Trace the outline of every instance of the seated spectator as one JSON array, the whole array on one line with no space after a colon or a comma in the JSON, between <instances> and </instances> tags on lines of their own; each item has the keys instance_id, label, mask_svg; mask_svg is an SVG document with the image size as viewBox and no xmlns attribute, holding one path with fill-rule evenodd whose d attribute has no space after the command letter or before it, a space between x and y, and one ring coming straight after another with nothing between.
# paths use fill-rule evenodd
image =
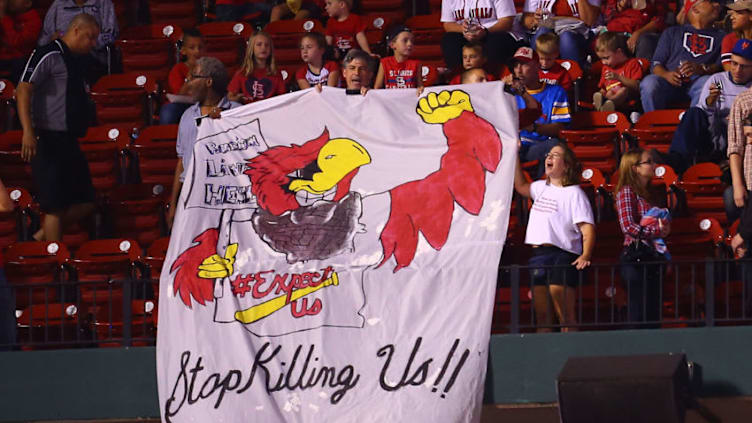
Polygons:
<instances>
[{"instance_id":1,"label":"seated spectator","mask_svg":"<svg viewBox=\"0 0 752 423\"><path fill-rule=\"evenodd\" d=\"M643 263L661 261L663 256L654 249L652 241L657 238L666 238L671 228L660 220L658 225L641 226L640 223L644 215L652 208L648 187L655 173L655 163L649 152L639 149L633 149L623 154L619 166L619 177L616 189L616 205L620 227L624 235L623 251L620 258L622 282L628 296L628 322L651 322L655 324L661 317L661 264Z\"/></svg>"},{"instance_id":2,"label":"seated spectator","mask_svg":"<svg viewBox=\"0 0 752 423\"><path fill-rule=\"evenodd\" d=\"M459 69L461 64L462 46L469 42L482 44L488 57L492 73L497 73L499 69L514 53L520 43L508 33L512 28L516 13L513 0L482 0L478 2L467 2L463 0L443 0L441 10L441 21L446 32L441 40L441 47L445 62L451 70Z\"/></svg>"},{"instance_id":3,"label":"seated spectator","mask_svg":"<svg viewBox=\"0 0 752 423\"><path fill-rule=\"evenodd\" d=\"M246 50L246 54L241 68L236 72L227 88L229 92L227 97L232 101L237 101L245 104L286 93L284 80L277 70L274 55L274 51L271 37L267 33L259 31L250 38Z\"/></svg>"},{"instance_id":4,"label":"seated spectator","mask_svg":"<svg viewBox=\"0 0 752 423\"><path fill-rule=\"evenodd\" d=\"M168 92L175 95L188 97L192 97L192 93L190 93L190 85L186 84L192 72L194 71L197 60L204 55L204 41L200 32L196 29L186 29L183 33L180 50L181 62L174 65L169 74L168 79ZM166 104L161 107L159 124L174 124L178 123L183 113L192 103L190 102L175 101Z\"/></svg>"},{"instance_id":5,"label":"seated spectator","mask_svg":"<svg viewBox=\"0 0 752 423\"><path fill-rule=\"evenodd\" d=\"M592 207L585 193L579 186L581 167L574 154L564 143L558 143L545 155L545 170L546 180L527 181L517 160L514 184L517 193L533 200L526 231L525 244L533 246L533 254L529 261L536 321L539 326L550 326L553 322L548 299L549 293L553 301L554 308L563 332L572 331L577 321L575 310L578 284L581 278L580 271L589 266L595 243L595 231ZM538 332L550 332L550 328L539 328ZM552 268L541 268L535 266L560 266Z\"/></svg>"},{"instance_id":6,"label":"seated spectator","mask_svg":"<svg viewBox=\"0 0 752 423\"><path fill-rule=\"evenodd\" d=\"M535 39L535 49L539 57L540 67L540 73L539 75L541 82L552 85L560 85L564 90L569 91L572 87L573 82L567 70L556 61L559 59L559 37L553 33L545 33Z\"/></svg>"},{"instance_id":7,"label":"seated spectator","mask_svg":"<svg viewBox=\"0 0 752 423\"><path fill-rule=\"evenodd\" d=\"M353 48L359 48L367 53L371 54L370 48L365 34L366 24L359 16L351 12L353 3L352 0L326 0L326 11L330 17L327 21L326 28L326 38L327 44L333 46L336 58L340 59L346 56L347 52Z\"/></svg>"},{"instance_id":8,"label":"seated spectator","mask_svg":"<svg viewBox=\"0 0 752 423\"><path fill-rule=\"evenodd\" d=\"M306 19L308 18L319 19L325 6L325 2L321 0L288 0L274 6L271 11L270 22L272 22L288 18L297 19Z\"/></svg>"},{"instance_id":9,"label":"seated spectator","mask_svg":"<svg viewBox=\"0 0 752 423\"><path fill-rule=\"evenodd\" d=\"M560 53L562 58L575 61L584 67L588 42L593 27L598 24L600 17L601 0L526 0L522 10L527 13L534 13L537 29L535 37L552 31L560 36Z\"/></svg>"},{"instance_id":10,"label":"seated spectator","mask_svg":"<svg viewBox=\"0 0 752 423\"><path fill-rule=\"evenodd\" d=\"M46 13L42 31L37 44L42 46L62 36L74 16L83 13L91 15L95 18L101 29L96 45L91 54L92 59L88 64L87 79L91 85L101 76L107 73L108 54L107 46L112 45L119 35L117 16L111 0L55 0Z\"/></svg>"},{"instance_id":11,"label":"seated spectator","mask_svg":"<svg viewBox=\"0 0 752 423\"><path fill-rule=\"evenodd\" d=\"M707 159L721 155L726 149L728 132L727 127L730 109L737 96L752 87L752 40L741 39L737 42L732 51L730 62L731 71L722 71L712 75L705 82L698 103L685 112L672 140L669 154L663 159L679 173L683 173L694 160L703 158Z\"/></svg>"},{"instance_id":12,"label":"seated spectator","mask_svg":"<svg viewBox=\"0 0 752 423\"><path fill-rule=\"evenodd\" d=\"M729 9L728 15L730 19L732 31L723 38L721 50L721 60L724 70L731 71L730 58L731 60L731 52L738 40L743 38L748 39L752 39L752 0L740 0L740 1L729 3L725 6Z\"/></svg>"},{"instance_id":13,"label":"seated spectator","mask_svg":"<svg viewBox=\"0 0 752 423\"><path fill-rule=\"evenodd\" d=\"M520 134L521 146L519 151L520 159L524 162L539 160L540 164L537 174L532 176L539 177L543 170L543 159L550 149L561 141L558 138L560 132L571 119L567 95L562 87L542 83L539 78L539 59L535 51L528 47L520 47L513 58L514 74L505 78L505 83L512 85L513 89L516 93L517 104L519 109L525 109L526 103L525 94L528 94L541 105L540 110L542 115L530 125L525 127L520 126Z\"/></svg>"},{"instance_id":14,"label":"seated spectator","mask_svg":"<svg viewBox=\"0 0 752 423\"><path fill-rule=\"evenodd\" d=\"M463 72L472 69L484 68L487 61L483 45L479 43L467 43L462 48L462 64ZM455 85L461 83L462 73L459 73L451 79L450 84ZM491 81L495 80L494 76L486 72L485 77L487 81Z\"/></svg>"},{"instance_id":15,"label":"seated spectator","mask_svg":"<svg viewBox=\"0 0 752 423\"><path fill-rule=\"evenodd\" d=\"M365 95L370 87L373 75L372 70L371 56L361 50L353 49L348 52L343 61L343 69L342 73L345 81L347 95L358 94Z\"/></svg>"},{"instance_id":16,"label":"seated spectator","mask_svg":"<svg viewBox=\"0 0 752 423\"><path fill-rule=\"evenodd\" d=\"M42 25L41 20L36 10L32 8L32 0L6 0L0 2L0 49L0 67L9 79L14 82L18 81L26 61L36 45Z\"/></svg>"},{"instance_id":17,"label":"seated spectator","mask_svg":"<svg viewBox=\"0 0 752 423\"><path fill-rule=\"evenodd\" d=\"M626 38L620 33L606 32L599 35L596 41L596 52L603 65L601 76L598 86L600 90L594 94L593 101L596 109L602 111L627 111L634 108L632 103L639 98L639 87L640 81L643 77L643 70L639 60L627 56Z\"/></svg>"},{"instance_id":18,"label":"seated spectator","mask_svg":"<svg viewBox=\"0 0 752 423\"><path fill-rule=\"evenodd\" d=\"M640 92L644 112L667 108L672 103L690 100L690 104L696 104L706 79L712 74L720 70L720 44L724 35L722 31L713 29L713 24L719 16L720 4L706 0L696 0L689 10L687 17L689 24L671 27L662 33L652 63L652 75L645 76L640 85Z\"/></svg>"},{"instance_id":19,"label":"seated spectator","mask_svg":"<svg viewBox=\"0 0 752 423\"><path fill-rule=\"evenodd\" d=\"M211 57L203 57L198 59L186 85L190 85L190 91L196 103L190 106L182 116L179 124L176 148L178 157L167 218L167 223L171 228L176 212L177 202L185 176L184 171L189 167L198 132L198 125L201 119L208 116L213 118L218 117L222 111L240 106L240 104L229 100L226 95L229 78L226 68L218 59Z\"/></svg>"},{"instance_id":20,"label":"seated spectator","mask_svg":"<svg viewBox=\"0 0 752 423\"><path fill-rule=\"evenodd\" d=\"M261 13L260 21L265 21L271 10L271 4L262 0L216 0L215 7L215 11L218 21L243 21L245 16L257 13Z\"/></svg>"},{"instance_id":21,"label":"seated spectator","mask_svg":"<svg viewBox=\"0 0 752 423\"><path fill-rule=\"evenodd\" d=\"M304 89L318 85L326 85L332 87L338 87L341 72L339 64L334 61L325 61L324 58L327 46L325 36L317 32L308 32L301 38L300 45L301 57L304 63L296 73L296 80L299 88Z\"/></svg>"},{"instance_id":22,"label":"seated spectator","mask_svg":"<svg viewBox=\"0 0 752 423\"><path fill-rule=\"evenodd\" d=\"M650 60L656 48L660 34L666 27L665 19L667 11L667 2L663 0L607 0L603 12L608 31L630 34L627 44L629 51L638 57Z\"/></svg>"},{"instance_id":23,"label":"seated spectator","mask_svg":"<svg viewBox=\"0 0 752 423\"><path fill-rule=\"evenodd\" d=\"M8 283L4 272L2 251L0 251L0 351L6 350L10 350L10 344L15 343L16 339L15 300L13 291ZM0 182L0 213L5 213L10 212L14 209L14 205L1 179Z\"/></svg>"},{"instance_id":24,"label":"seated spectator","mask_svg":"<svg viewBox=\"0 0 752 423\"><path fill-rule=\"evenodd\" d=\"M384 88L417 88L420 93L423 87L421 68L419 60L409 59L412 52L414 41L414 37L410 29L404 26L398 26L390 30L386 37L386 41L388 46L388 52L393 52L392 56L386 57L381 59L374 85L375 89Z\"/></svg>"}]
</instances>

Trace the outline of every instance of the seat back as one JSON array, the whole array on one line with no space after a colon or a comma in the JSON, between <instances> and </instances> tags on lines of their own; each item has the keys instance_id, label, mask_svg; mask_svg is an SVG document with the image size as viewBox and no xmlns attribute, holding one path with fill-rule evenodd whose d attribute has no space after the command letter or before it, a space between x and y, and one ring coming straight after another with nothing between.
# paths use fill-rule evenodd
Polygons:
<instances>
[{"instance_id":1,"label":"seat back","mask_svg":"<svg viewBox=\"0 0 752 423\"><path fill-rule=\"evenodd\" d=\"M161 184L169 191L172 185L175 169L177 162L176 142L178 130L178 125L153 125L145 128L129 148L135 155L138 165L141 182L152 184Z\"/></svg>"},{"instance_id":2,"label":"seat back","mask_svg":"<svg viewBox=\"0 0 752 423\"><path fill-rule=\"evenodd\" d=\"M30 164L24 161L21 157L21 145L23 134L20 130L7 131L9 132L0 133L0 177L7 186L16 186L21 187L33 193L32 173Z\"/></svg>"}]
</instances>

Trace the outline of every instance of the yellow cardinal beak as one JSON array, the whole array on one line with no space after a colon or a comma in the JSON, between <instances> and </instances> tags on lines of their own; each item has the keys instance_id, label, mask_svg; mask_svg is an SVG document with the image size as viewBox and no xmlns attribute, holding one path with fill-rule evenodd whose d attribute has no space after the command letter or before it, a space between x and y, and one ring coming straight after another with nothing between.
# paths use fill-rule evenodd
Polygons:
<instances>
[{"instance_id":1,"label":"yellow cardinal beak","mask_svg":"<svg viewBox=\"0 0 752 423\"><path fill-rule=\"evenodd\" d=\"M335 138L327 142L321 149L317 158L317 162L318 166L321 171L313 174L310 180L302 179L296 179L290 183L289 189L294 192L304 190L312 194L321 195L331 189L343 178L353 170L371 162L371 158L366 149L356 142L350 139L342 138Z\"/></svg>"}]
</instances>

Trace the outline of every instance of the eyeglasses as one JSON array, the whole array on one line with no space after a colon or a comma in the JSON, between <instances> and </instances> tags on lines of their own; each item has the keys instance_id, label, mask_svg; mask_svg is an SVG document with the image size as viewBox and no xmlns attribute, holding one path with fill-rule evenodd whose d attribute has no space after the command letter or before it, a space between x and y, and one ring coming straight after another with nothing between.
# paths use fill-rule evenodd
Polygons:
<instances>
[{"instance_id":1,"label":"eyeglasses","mask_svg":"<svg viewBox=\"0 0 752 423\"><path fill-rule=\"evenodd\" d=\"M641 161L636 164L638 166L645 164L655 164L655 162L652 158L645 161Z\"/></svg>"},{"instance_id":2,"label":"eyeglasses","mask_svg":"<svg viewBox=\"0 0 752 423\"><path fill-rule=\"evenodd\" d=\"M562 154L558 153L548 153L543 157L548 158L553 158L557 159L562 157Z\"/></svg>"}]
</instances>

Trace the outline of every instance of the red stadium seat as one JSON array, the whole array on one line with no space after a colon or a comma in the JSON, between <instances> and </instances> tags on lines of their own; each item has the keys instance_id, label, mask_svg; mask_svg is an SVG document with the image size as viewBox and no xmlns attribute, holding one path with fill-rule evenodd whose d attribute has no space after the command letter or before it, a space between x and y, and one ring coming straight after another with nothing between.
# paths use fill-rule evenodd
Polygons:
<instances>
[{"instance_id":1,"label":"red stadium seat","mask_svg":"<svg viewBox=\"0 0 752 423\"><path fill-rule=\"evenodd\" d=\"M120 50L124 72L147 72L153 75L159 81L166 81L171 66L175 63L175 44L182 36L182 29L172 24L152 24L148 25L128 28L120 33L120 39L115 42L115 46Z\"/></svg>"},{"instance_id":2,"label":"red stadium seat","mask_svg":"<svg viewBox=\"0 0 752 423\"><path fill-rule=\"evenodd\" d=\"M322 24L316 20L310 19L303 19L299 20L282 20L268 23L264 29L271 37L273 41L276 62L278 66L300 66L301 62L299 46L300 39L306 32L317 32L324 33L324 28Z\"/></svg>"},{"instance_id":3,"label":"red stadium seat","mask_svg":"<svg viewBox=\"0 0 752 423\"><path fill-rule=\"evenodd\" d=\"M21 158L21 147L23 132L19 130L0 133L0 177L5 185L22 187L27 190L33 192L33 182L31 168L30 164L25 162Z\"/></svg>"},{"instance_id":4,"label":"red stadium seat","mask_svg":"<svg viewBox=\"0 0 752 423\"><path fill-rule=\"evenodd\" d=\"M9 195L15 206L13 211L9 212L0 213L0 252L12 243L22 240L27 226L26 221L28 213L28 209L32 202L32 198L28 191L19 187L6 187Z\"/></svg>"},{"instance_id":5,"label":"red stadium seat","mask_svg":"<svg viewBox=\"0 0 752 423\"><path fill-rule=\"evenodd\" d=\"M153 298L158 300L159 292L159 280L167 253L170 239L168 236L155 240L149 248L148 248L146 256L141 259L147 266L147 270L151 281L152 287Z\"/></svg>"},{"instance_id":6,"label":"red stadium seat","mask_svg":"<svg viewBox=\"0 0 752 423\"><path fill-rule=\"evenodd\" d=\"M131 73L107 75L99 79L92 89L91 95L96 105L97 119L100 125L128 125L132 127L140 127L153 121L153 116L155 112L155 103L158 97L159 89L156 75L140 72L131 72Z\"/></svg>"},{"instance_id":7,"label":"red stadium seat","mask_svg":"<svg viewBox=\"0 0 752 423\"><path fill-rule=\"evenodd\" d=\"M382 54L386 54L384 42L385 32L394 25L394 24L390 18L384 14L378 13L362 16L363 21L367 23L365 34L372 52L376 52Z\"/></svg>"},{"instance_id":8,"label":"red stadium seat","mask_svg":"<svg viewBox=\"0 0 752 423\"><path fill-rule=\"evenodd\" d=\"M366 15L379 14L383 15L391 20L395 22L403 22L407 14L405 2L402 0L362 0L360 5L361 13Z\"/></svg>"},{"instance_id":9,"label":"red stadium seat","mask_svg":"<svg viewBox=\"0 0 752 423\"><path fill-rule=\"evenodd\" d=\"M640 147L647 150L654 149L664 153L668 152L673 135L676 130L685 110L681 109L668 109L664 110L657 110L643 114L628 133L635 137Z\"/></svg>"},{"instance_id":10,"label":"red stadium seat","mask_svg":"<svg viewBox=\"0 0 752 423\"><path fill-rule=\"evenodd\" d=\"M613 172L616 168L621 133L630 127L626 116L618 112L578 112L572 116L572 121L568 129L561 131L560 136L574 152L580 162L586 167L593 167L607 173Z\"/></svg>"},{"instance_id":11,"label":"red stadium seat","mask_svg":"<svg viewBox=\"0 0 752 423\"><path fill-rule=\"evenodd\" d=\"M411 29L414 35L414 44L411 58L416 59L422 62L443 60L443 55L441 49L441 40L444 34L443 24L440 21L440 14L432 14L430 15L420 15L411 17L406 21L406 25Z\"/></svg>"},{"instance_id":12,"label":"red stadium seat","mask_svg":"<svg viewBox=\"0 0 752 423\"><path fill-rule=\"evenodd\" d=\"M130 141L130 128L123 126L106 126L88 127L87 134L78 141L88 162L93 184L96 190L101 193L111 190L121 178L121 153L128 145Z\"/></svg>"},{"instance_id":13,"label":"red stadium seat","mask_svg":"<svg viewBox=\"0 0 752 423\"><path fill-rule=\"evenodd\" d=\"M237 69L242 64L245 53L246 42L253 33L253 27L247 23L233 22L211 22L199 25L198 28L205 40L206 48L205 55L214 57L220 60L228 69L232 68Z\"/></svg>"},{"instance_id":14,"label":"red stadium seat","mask_svg":"<svg viewBox=\"0 0 752 423\"><path fill-rule=\"evenodd\" d=\"M689 213L715 218L717 220L722 223L726 223L726 216L723 198L723 193L727 186L721 180L721 170L717 164L713 163L699 163L689 168L682 176L680 181L675 182L674 186L679 190L681 198Z\"/></svg>"},{"instance_id":15,"label":"red stadium seat","mask_svg":"<svg viewBox=\"0 0 752 423\"><path fill-rule=\"evenodd\" d=\"M72 296L63 291L65 279L63 265L70 256L68 249L65 244L56 242L36 241L15 243L8 248L5 253L5 270L9 284L15 288L16 302L16 308L20 309L34 305L55 302Z\"/></svg>"},{"instance_id":16,"label":"red stadium seat","mask_svg":"<svg viewBox=\"0 0 752 423\"><path fill-rule=\"evenodd\" d=\"M118 237L136 239L139 245L149 245L161 236L164 221L163 212L167 200L164 186L157 184L130 184L117 186L109 195L108 202L108 215L112 220L114 234Z\"/></svg>"},{"instance_id":17,"label":"red stadium seat","mask_svg":"<svg viewBox=\"0 0 752 423\"><path fill-rule=\"evenodd\" d=\"M92 339L90 326L76 304L67 302L65 303L46 303L25 307L17 313L17 340L23 350L30 350L48 348L61 348L72 347Z\"/></svg>"},{"instance_id":18,"label":"red stadium seat","mask_svg":"<svg viewBox=\"0 0 752 423\"><path fill-rule=\"evenodd\" d=\"M159 24L163 24L167 23L175 25L182 28L188 28L196 26L198 15L195 7L195 3L191 1L175 0L149 0L148 4L152 23Z\"/></svg>"},{"instance_id":19,"label":"red stadium seat","mask_svg":"<svg viewBox=\"0 0 752 423\"><path fill-rule=\"evenodd\" d=\"M135 240L122 238L92 240L84 243L76 253L76 257L68 260L67 264L73 268L73 277L80 282L79 288L80 300L88 304L101 304L116 299L122 298L122 285L118 282L127 279L133 279L136 274L135 264L139 260L141 249Z\"/></svg>"},{"instance_id":20,"label":"red stadium seat","mask_svg":"<svg viewBox=\"0 0 752 423\"><path fill-rule=\"evenodd\" d=\"M176 142L178 130L178 125L158 125L145 128L129 148L138 162L141 183L163 185L168 193L172 188L175 169L177 163Z\"/></svg>"},{"instance_id":21,"label":"red stadium seat","mask_svg":"<svg viewBox=\"0 0 752 423\"><path fill-rule=\"evenodd\" d=\"M12 128L15 115L14 101L15 87L13 83L6 79L0 79L0 132L4 132Z\"/></svg>"},{"instance_id":22,"label":"red stadium seat","mask_svg":"<svg viewBox=\"0 0 752 423\"><path fill-rule=\"evenodd\" d=\"M440 75L436 66L431 64L422 64L421 73L422 80L424 88L438 84Z\"/></svg>"},{"instance_id":23,"label":"red stadium seat","mask_svg":"<svg viewBox=\"0 0 752 423\"><path fill-rule=\"evenodd\" d=\"M124 310L122 301L112 301L88 307L88 311L92 318L92 323L95 339L99 347L123 347ZM138 299L131 301L130 307L131 311L131 332L132 346L140 346L153 345L156 334L157 312L157 301Z\"/></svg>"}]
</instances>

